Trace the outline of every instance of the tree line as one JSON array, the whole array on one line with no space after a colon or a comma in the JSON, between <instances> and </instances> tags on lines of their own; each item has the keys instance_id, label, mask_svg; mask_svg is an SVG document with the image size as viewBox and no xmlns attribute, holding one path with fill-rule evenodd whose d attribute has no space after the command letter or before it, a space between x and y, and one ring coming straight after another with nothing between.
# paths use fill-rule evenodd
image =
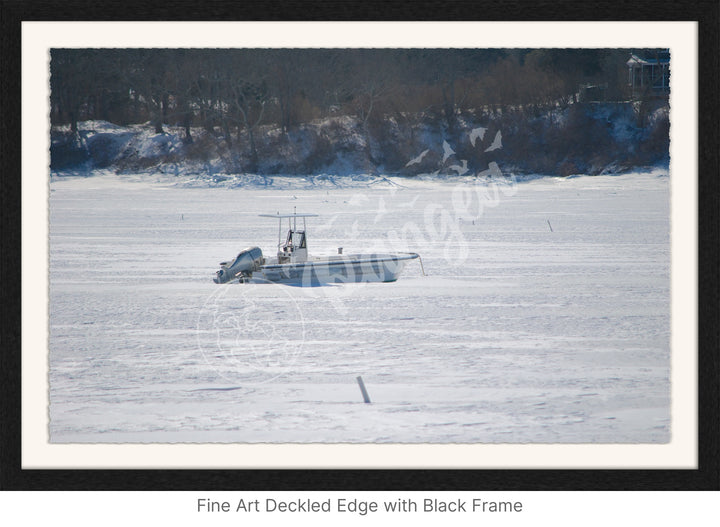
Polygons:
<instances>
[{"instance_id":1,"label":"tree line","mask_svg":"<svg viewBox=\"0 0 720 527\"><path fill-rule=\"evenodd\" d=\"M607 83L608 96L616 100L627 97L627 49L52 49L51 54L51 125L68 125L76 133L79 121L97 119L123 125L149 122L156 133L163 133L165 125L184 127L186 141L193 141L193 126L221 135L230 146L244 133L254 153L254 133L260 125L271 125L286 133L292 128L322 117L349 115L357 117L366 129L373 121L404 114L423 112L442 120L450 131L463 111L524 107L534 111L571 101L582 83Z\"/></svg>"}]
</instances>

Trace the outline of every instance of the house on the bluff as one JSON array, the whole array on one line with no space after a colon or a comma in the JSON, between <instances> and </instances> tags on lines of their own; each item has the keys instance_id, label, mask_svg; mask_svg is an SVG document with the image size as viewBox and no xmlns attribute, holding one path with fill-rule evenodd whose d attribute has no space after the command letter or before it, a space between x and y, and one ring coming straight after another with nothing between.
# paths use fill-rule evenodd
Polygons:
<instances>
[{"instance_id":1,"label":"house on the bluff","mask_svg":"<svg viewBox=\"0 0 720 527\"><path fill-rule=\"evenodd\" d=\"M632 53L629 60L626 63L628 67L628 84L632 91L633 98L652 96L664 97L669 94L670 87L669 83L670 77L670 53L668 48L667 50Z\"/></svg>"}]
</instances>

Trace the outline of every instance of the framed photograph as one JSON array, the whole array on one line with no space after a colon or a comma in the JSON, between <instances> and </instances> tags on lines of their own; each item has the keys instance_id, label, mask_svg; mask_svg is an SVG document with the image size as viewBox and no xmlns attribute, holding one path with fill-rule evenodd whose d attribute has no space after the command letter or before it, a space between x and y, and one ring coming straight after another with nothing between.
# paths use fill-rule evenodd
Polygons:
<instances>
[{"instance_id":1,"label":"framed photograph","mask_svg":"<svg viewBox=\"0 0 720 527\"><path fill-rule=\"evenodd\" d=\"M215 14L173 21L151 12L145 21L46 20L30 7L3 6L6 40L15 60L4 63L3 132L3 287L12 301L3 307L10 329L3 329L3 489L434 490L716 489L718 485L717 430L717 222L712 221L717 189L717 30L717 7L698 1L682 13L661 3L645 21L543 20L540 3L532 3L536 20L492 21L465 20L458 4L448 4L449 21L320 21L237 21Z\"/></svg>"}]
</instances>

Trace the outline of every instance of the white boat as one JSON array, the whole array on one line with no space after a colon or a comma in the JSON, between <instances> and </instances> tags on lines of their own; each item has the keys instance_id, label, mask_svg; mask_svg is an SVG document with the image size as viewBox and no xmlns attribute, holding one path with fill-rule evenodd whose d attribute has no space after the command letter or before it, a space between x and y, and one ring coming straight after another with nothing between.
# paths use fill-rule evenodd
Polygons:
<instances>
[{"instance_id":1,"label":"white boat","mask_svg":"<svg viewBox=\"0 0 720 527\"><path fill-rule=\"evenodd\" d=\"M326 283L367 282L392 282L397 280L407 261L419 257L418 253L391 253L343 254L342 248L338 248L338 254L323 256L309 256L308 249L305 219L318 215L301 213L279 214L272 215L263 214L259 216L278 219L279 223L277 257L265 258L260 247L250 247L242 251L232 260L221 263L213 282L220 284L235 282L245 283L266 281L302 285L318 285ZM287 233L284 239L282 223L286 218L288 222ZM298 217L303 219L302 229L297 228Z\"/></svg>"}]
</instances>

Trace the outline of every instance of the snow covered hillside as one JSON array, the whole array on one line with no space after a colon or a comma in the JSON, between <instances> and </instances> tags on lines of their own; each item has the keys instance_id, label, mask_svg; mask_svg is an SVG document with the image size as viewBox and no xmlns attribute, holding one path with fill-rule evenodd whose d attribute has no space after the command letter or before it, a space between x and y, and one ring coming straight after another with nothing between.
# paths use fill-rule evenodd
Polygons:
<instances>
[{"instance_id":1,"label":"snow covered hillside","mask_svg":"<svg viewBox=\"0 0 720 527\"><path fill-rule=\"evenodd\" d=\"M517 173L561 175L619 173L650 166L668 166L669 130L668 107L662 104L643 110L647 115L641 119L637 107L631 103L574 104L537 115L527 108L469 113L457 116L453 130L430 114L402 114L369 124L349 116L331 117L300 125L285 133L273 126L261 126L249 137L248 132L198 128L190 130L165 125L163 134L156 134L151 124L119 126L103 121L79 122L77 135L70 133L69 127L55 127L52 132L51 165L56 176L102 169L119 173L184 175L193 174L211 182L230 176L250 173L264 176L329 174L336 176L365 174L414 176L426 174L448 176L482 173L494 161Z\"/></svg>"}]
</instances>

